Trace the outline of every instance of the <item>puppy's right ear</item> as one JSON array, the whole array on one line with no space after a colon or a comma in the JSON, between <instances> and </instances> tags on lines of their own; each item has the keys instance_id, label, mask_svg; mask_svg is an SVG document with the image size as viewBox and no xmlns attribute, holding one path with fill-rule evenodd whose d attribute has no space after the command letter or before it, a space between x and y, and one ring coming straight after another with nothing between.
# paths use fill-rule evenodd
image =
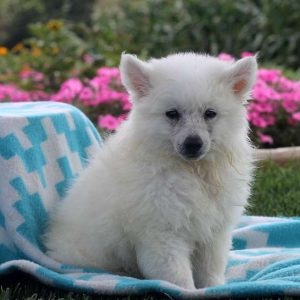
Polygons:
<instances>
[{"instance_id":1,"label":"puppy's right ear","mask_svg":"<svg viewBox=\"0 0 300 300\"><path fill-rule=\"evenodd\" d=\"M138 100L143 97L147 96L151 87L149 76L150 69L149 64L139 60L136 56L128 54L123 53L121 57L120 68L121 79L128 92L132 95L134 101L136 99Z\"/></svg>"}]
</instances>

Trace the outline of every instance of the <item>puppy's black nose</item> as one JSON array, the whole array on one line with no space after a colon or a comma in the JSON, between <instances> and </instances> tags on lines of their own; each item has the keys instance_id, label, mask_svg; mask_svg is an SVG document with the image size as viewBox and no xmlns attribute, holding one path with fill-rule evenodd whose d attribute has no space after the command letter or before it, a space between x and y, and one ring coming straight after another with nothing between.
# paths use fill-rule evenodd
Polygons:
<instances>
[{"instance_id":1,"label":"puppy's black nose","mask_svg":"<svg viewBox=\"0 0 300 300\"><path fill-rule=\"evenodd\" d=\"M196 157L200 154L200 151L203 145L203 141L202 140L199 136L195 135L196 136L188 136L185 140L183 145L184 151L184 155L191 158Z\"/></svg>"}]
</instances>

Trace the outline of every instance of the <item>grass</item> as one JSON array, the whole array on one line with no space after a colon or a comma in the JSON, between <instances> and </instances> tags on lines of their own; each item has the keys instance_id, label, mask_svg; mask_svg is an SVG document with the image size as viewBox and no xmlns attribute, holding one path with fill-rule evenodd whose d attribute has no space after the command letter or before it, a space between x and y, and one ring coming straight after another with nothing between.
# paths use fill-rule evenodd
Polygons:
<instances>
[{"instance_id":1,"label":"grass","mask_svg":"<svg viewBox=\"0 0 300 300\"><path fill-rule=\"evenodd\" d=\"M282 166L279 166L271 162L268 162L260 166L257 171L254 184L252 190L252 195L250 199L250 206L247 211L247 214L252 215L277 216L300 216L300 161L294 161Z\"/></svg>"},{"instance_id":2,"label":"grass","mask_svg":"<svg viewBox=\"0 0 300 300\"><path fill-rule=\"evenodd\" d=\"M267 162L258 168L255 181L253 185L252 194L247 214L252 215L279 216L300 216L300 161L296 162L290 162L283 166L279 166L271 162ZM30 300L45 299L49 300L62 299L66 299L70 300L74 299L89 300L95 299L104 300L114 299L125 300L139 300L172 299L165 295L156 295L132 296L115 297L88 295L80 293L72 293L58 289L48 287L36 281L27 275L21 274L13 274L0 279L0 300L13 299L26 299ZM293 299L290 297L281 297L280 299Z\"/></svg>"}]
</instances>

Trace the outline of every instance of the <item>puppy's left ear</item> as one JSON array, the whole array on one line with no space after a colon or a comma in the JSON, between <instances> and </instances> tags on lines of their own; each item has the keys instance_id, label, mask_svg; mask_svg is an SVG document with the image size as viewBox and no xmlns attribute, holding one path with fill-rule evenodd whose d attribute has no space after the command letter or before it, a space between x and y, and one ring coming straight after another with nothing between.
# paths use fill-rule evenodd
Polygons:
<instances>
[{"instance_id":1,"label":"puppy's left ear","mask_svg":"<svg viewBox=\"0 0 300 300\"><path fill-rule=\"evenodd\" d=\"M256 80L256 76L257 66L256 56L251 57L246 57L239 60L233 64L231 68L227 74L227 78L229 79L230 86L234 94L239 97L242 97L249 93Z\"/></svg>"}]
</instances>

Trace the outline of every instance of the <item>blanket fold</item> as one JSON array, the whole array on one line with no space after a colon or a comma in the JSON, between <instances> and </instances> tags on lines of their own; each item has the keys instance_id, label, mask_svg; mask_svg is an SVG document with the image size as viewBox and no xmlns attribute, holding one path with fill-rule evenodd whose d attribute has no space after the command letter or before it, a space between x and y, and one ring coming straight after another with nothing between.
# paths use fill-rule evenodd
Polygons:
<instances>
[{"instance_id":1,"label":"blanket fold","mask_svg":"<svg viewBox=\"0 0 300 300\"><path fill-rule=\"evenodd\" d=\"M62 200L68 187L72 184L72 180L78 175L101 145L102 141L96 129L84 114L71 105L48 101L50 102L6 103L0 104L0 275L4 275L16 270L30 274L42 282L49 285L68 289L74 291L92 292L100 294L122 295L127 294L142 294L150 292L162 292L177 298L207 298L235 296L240 297L283 295L300 295L300 218L276 218L244 216L234 232L233 246L226 272L227 283L221 286L192 290L186 290L164 281L154 280L141 280L129 277L119 276L98 270L79 268L58 263L46 255L41 241L41 237L47 225L49 210Z\"/></svg>"}]
</instances>

